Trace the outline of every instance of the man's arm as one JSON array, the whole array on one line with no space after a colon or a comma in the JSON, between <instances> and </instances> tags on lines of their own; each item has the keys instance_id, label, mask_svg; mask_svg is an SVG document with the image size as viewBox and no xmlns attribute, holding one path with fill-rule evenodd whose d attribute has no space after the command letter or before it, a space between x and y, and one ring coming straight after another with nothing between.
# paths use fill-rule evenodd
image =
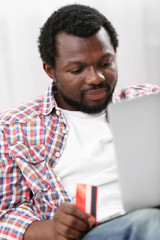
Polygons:
<instances>
[{"instance_id":1,"label":"man's arm","mask_svg":"<svg viewBox=\"0 0 160 240\"><path fill-rule=\"evenodd\" d=\"M92 227L95 223L95 218L92 216L78 209L74 204L68 203L65 203L61 204L59 209L52 220L50 220L38 221L31 224L26 231L25 235L24 236L24 240L56 240L60 240L77 239L82 238Z\"/></svg>"},{"instance_id":2,"label":"man's arm","mask_svg":"<svg viewBox=\"0 0 160 240\"><path fill-rule=\"evenodd\" d=\"M22 240L25 231L28 226L34 221L40 220L40 217L35 214L32 208L32 205L30 197L30 191L25 180L21 178L21 174L19 169L8 161L8 166L0 168L3 172L0 175L0 240L10 240L14 239L18 240ZM5 159L0 158L1 163Z\"/></svg>"},{"instance_id":3,"label":"man's arm","mask_svg":"<svg viewBox=\"0 0 160 240\"><path fill-rule=\"evenodd\" d=\"M18 240L22 240L25 231L28 226L34 221L40 220L41 218L35 214L34 209L33 211L31 196L31 192L27 183L15 161L10 157L8 153L9 151L7 142L2 128L0 134L0 239L5 240L11 240L15 239Z\"/></svg>"},{"instance_id":4,"label":"man's arm","mask_svg":"<svg viewBox=\"0 0 160 240\"><path fill-rule=\"evenodd\" d=\"M40 220L40 218L34 214L34 213L30 207L26 205L28 204L27 203L23 203L18 207L14 209L14 208L10 210L4 211L1 210L0 227L0 239L3 240L22 240L24 235L25 230L27 229L29 225L35 221Z\"/></svg>"}]
</instances>

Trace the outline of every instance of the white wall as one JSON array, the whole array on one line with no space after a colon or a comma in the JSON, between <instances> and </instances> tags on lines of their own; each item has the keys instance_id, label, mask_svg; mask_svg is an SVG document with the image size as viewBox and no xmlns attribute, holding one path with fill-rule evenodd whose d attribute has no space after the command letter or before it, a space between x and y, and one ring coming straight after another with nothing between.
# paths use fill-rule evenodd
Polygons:
<instances>
[{"instance_id":1,"label":"white wall","mask_svg":"<svg viewBox=\"0 0 160 240\"><path fill-rule=\"evenodd\" d=\"M43 71L41 62L37 48L37 39L39 35L39 29L44 23L51 13L59 7L69 3L79 3L89 5L98 9L111 21L119 33L120 45L118 52L119 78L118 88L131 84L146 82L160 85L160 0L99 0L81 0L77 1L61 0L57 1L51 0L0 0L0 112L24 102L41 94L46 90L51 81Z\"/></svg>"}]
</instances>

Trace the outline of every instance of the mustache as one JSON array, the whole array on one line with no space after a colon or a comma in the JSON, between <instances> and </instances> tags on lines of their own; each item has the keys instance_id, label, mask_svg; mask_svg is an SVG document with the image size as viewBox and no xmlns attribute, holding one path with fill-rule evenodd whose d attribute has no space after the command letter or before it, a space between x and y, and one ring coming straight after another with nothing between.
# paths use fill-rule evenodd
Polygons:
<instances>
[{"instance_id":1,"label":"mustache","mask_svg":"<svg viewBox=\"0 0 160 240\"><path fill-rule=\"evenodd\" d=\"M111 86L109 84L105 83L106 84L101 83L96 85L91 85L90 87L86 89L82 89L80 93L81 95L82 96L86 94L88 92L92 90L94 90L104 88L110 92L111 90Z\"/></svg>"}]
</instances>

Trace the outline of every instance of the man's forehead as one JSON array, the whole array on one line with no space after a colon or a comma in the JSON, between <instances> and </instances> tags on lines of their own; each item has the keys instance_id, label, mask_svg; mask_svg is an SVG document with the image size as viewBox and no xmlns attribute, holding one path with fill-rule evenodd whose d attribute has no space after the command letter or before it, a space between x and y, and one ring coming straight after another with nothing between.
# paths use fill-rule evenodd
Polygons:
<instances>
[{"instance_id":1,"label":"man's forehead","mask_svg":"<svg viewBox=\"0 0 160 240\"><path fill-rule=\"evenodd\" d=\"M103 28L101 28L98 32L93 35L89 37L85 38L78 37L73 35L62 32L57 35L57 48L58 56L64 55L69 53L70 54L80 54L87 51L91 52L99 50L105 51L109 50L111 53L111 50L114 54L114 49L111 42L110 37L107 31Z\"/></svg>"}]
</instances>

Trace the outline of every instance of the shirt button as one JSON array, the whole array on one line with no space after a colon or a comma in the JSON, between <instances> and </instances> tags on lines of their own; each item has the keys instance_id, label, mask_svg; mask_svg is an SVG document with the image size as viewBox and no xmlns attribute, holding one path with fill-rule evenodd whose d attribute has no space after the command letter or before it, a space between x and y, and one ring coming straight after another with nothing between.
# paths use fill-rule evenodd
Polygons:
<instances>
[{"instance_id":1,"label":"shirt button","mask_svg":"<svg viewBox=\"0 0 160 240\"><path fill-rule=\"evenodd\" d=\"M56 114L59 116L60 115L60 111L58 110L57 109Z\"/></svg>"},{"instance_id":2,"label":"shirt button","mask_svg":"<svg viewBox=\"0 0 160 240\"><path fill-rule=\"evenodd\" d=\"M57 181L59 181L60 183L61 179L60 177L59 177L57 177Z\"/></svg>"},{"instance_id":3,"label":"shirt button","mask_svg":"<svg viewBox=\"0 0 160 240\"><path fill-rule=\"evenodd\" d=\"M62 129L62 133L65 134L67 133L66 129Z\"/></svg>"},{"instance_id":4,"label":"shirt button","mask_svg":"<svg viewBox=\"0 0 160 240\"><path fill-rule=\"evenodd\" d=\"M56 152L55 155L57 158L60 156L60 152Z\"/></svg>"}]
</instances>

